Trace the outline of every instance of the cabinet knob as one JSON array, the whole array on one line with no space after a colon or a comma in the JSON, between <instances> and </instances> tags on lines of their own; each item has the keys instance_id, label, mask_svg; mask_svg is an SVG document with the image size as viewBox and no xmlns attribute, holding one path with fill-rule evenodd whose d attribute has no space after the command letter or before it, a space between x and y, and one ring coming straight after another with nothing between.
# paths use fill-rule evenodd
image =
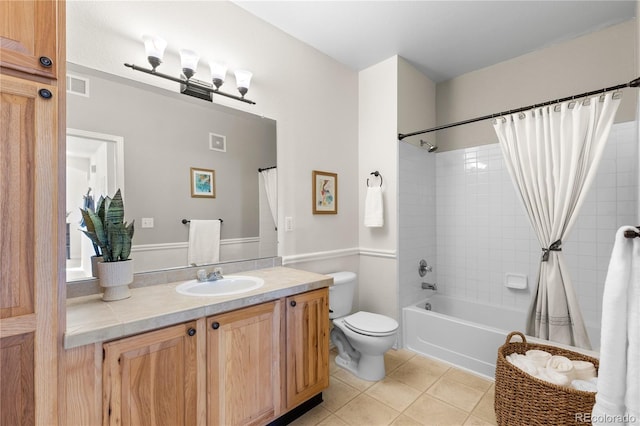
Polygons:
<instances>
[{"instance_id":1,"label":"cabinet knob","mask_svg":"<svg viewBox=\"0 0 640 426\"><path fill-rule=\"evenodd\" d=\"M211 329L217 330L220 326L219 322L213 322L211 326L213 328Z\"/></svg>"},{"instance_id":2,"label":"cabinet knob","mask_svg":"<svg viewBox=\"0 0 640 426\"><path fill-rule=\"evenodd\" d=\"M43 99L48 99L52 98L53 95L51 91L47 89L40 89L38 92L40 97L45 98Z\"/></svg>"},{"instance_id":3,"label":"cabinet knob","mask_svg":"<svg viewBox=\"0 0 640 426\"><path fill-rule=\"evenodd\" d=\"M295 307L297 303L295 302L297 301L293 300L290 302L290 306Z\"/></svg>"},{"instance_id":4,"label":"cabinet knob","mask_svg":"<svg viewBox=\"0 0 640 426\"><path fill-rule=\"evenodd\" d=\"M44 67L49 68L53 65L53 61L48 57L44 56L41 56L39 59L40 64Z\"/></svg>"},{"instance_id":5,"label":"cabinet knob","mask_svg":"<svg viewBox=\"0 0 640 426\"><path fill-rule=\"evenodd\" d=\"M189 328L187 332L188 335L190 336L194 336L196 333L196 329L192 328Z\"/></svg>"}]
</instances>

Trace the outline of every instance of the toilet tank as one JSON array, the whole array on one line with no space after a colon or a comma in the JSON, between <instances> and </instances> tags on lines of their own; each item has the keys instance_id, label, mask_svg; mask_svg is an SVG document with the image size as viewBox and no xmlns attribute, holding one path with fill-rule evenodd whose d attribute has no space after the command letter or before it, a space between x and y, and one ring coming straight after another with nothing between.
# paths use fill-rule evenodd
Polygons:
<instances>
[{"instance_id":1,"label":"toilet tank","mask_svg":"<svg viewBox=\"0 0 640 426\"><path fill-rule=\"evenodd\" d=\"M357 275L353 272L344 271L340 272L325 274L334 278L334 285L329 288L329 310L330 308L329 318L331 319L343 317L351 313L356 284Z\"/></svg>"}]
</instances>

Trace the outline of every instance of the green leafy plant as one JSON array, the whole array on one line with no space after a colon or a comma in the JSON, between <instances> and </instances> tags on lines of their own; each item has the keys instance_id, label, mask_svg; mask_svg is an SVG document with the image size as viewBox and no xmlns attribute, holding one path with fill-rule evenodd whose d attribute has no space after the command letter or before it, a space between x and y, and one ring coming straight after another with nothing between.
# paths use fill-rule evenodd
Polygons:
<instances>
[{"instance_id":1,"label":"green leafy plant","mask_svg":"<svg viewBox=\"0 0 640 426\"><path fill-rule=\"evenodd\" d=\"M118 189L113 198L100 196L95 212L90 209L80 209L86 228L83 232L90 238L93 243L99 247L103 257L103 262L115 262L128 260L131 250L132 240L134 233L134 220L129 225L124 220L124 207L120 189Z\"/></svg>"}]
</instances>

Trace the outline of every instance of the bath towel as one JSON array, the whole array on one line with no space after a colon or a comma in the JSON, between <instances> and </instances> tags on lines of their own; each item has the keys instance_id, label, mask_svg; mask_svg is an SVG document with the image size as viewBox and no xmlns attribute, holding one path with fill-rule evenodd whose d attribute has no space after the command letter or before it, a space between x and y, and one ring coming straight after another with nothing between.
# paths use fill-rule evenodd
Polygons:
<instances>
[{"instance_id":1,"label":"bath towel","mask_svg":"<svg viewBox=\"0 0 640 426\"><path fill-rule=\"evenodd\" d=\"M549 367L539 368L536 377L547 382L560 386L570 386L571 381L566 374L561 373L554 369Z\"/></svg>"},{"instance_id":2,"label":"bath towel","mask_svg":"<svg viewBox=\"0 0 640 426\"><path fill-rule=\"evenodd\" d=\"M530 375L535 376L537 375L538 369L532 360L531 360L526 356L518 353L514 353L505 357L511 364Z\"/></svg>"},{"instance_id":3,"label":"bath towel","mask_svg":"<svg viewBox=\"0 0 640 426\"><path fill-rule=\"evenodd\" d=\"M597 389L597 381L583 380L576 379L571 382L571 387L577 390L596 393Z\"/></svg>"},{"instance_id":4,"label":"bath towel","mask_svg":"<svg viewBox=\"0 0 640 426\"><path fill-rule=\"evenodd\" d=\"M640 349L640 242L638 238L629 239L624 237L624 230L637 230L632 227L622 227L617 231L605 283L602 306L601 343L596 401L592 413L592 421L594 425L614 424L633 425L640 425Z\"/></svg>"},{"instance_id":5,"label":"bath towel","mask_svg":"<svg viewBox=\"0 0 640 426\"><path fill-rule=\"evenodd\" d=\"M569 358L562 356L555 355L550 358L549 359L546 366L546 369L556 372L566 377L569 384L574 378L574 371L573 362Z\"/></svg>"},{"instance_id":6,"label":"bath towel","mask_svg":"<svg viewBox=\"0 0 640 426\"><path fill-rule=\"evenodd\" d=\"M219 262L220 242L220 220L190 220L188 252L188 264L195 266Z\"/></svg>"},{"instance_id":7,"label":"bath towel","mask_svg":"<svg viewBox=\"0 0 640 426\"><path fill-rule=\"evenodd\" d=\"M383 214L383 205L382 188L379 186L367 187L364 212L364 226L369 227L382 227L384 223Z\"/></svg>"},{"instance_id":8,"label":"bath towel","mask_svg":"<svg viewBox=\"0 0 640 426\"><path fill-rule=\"evenodd\" d=\"M596 377L596 372L594 364L590 362L586 361L573 360L574 374L574 378L577 380L583 380L587 381L591 379Z\"/></svg>"},{"instance_id":9,"label":"bath towel","mask_svg":"<svg viewBox=\"0 0 640 426\"><path fill-rule=\"evenodd\" d=\"M526 356L533 361L535 365L539 368L546 367L548 361L551 357L551 354L545 351L533 349L534 350L526 350Z\"/></svg>"}]
</instances>

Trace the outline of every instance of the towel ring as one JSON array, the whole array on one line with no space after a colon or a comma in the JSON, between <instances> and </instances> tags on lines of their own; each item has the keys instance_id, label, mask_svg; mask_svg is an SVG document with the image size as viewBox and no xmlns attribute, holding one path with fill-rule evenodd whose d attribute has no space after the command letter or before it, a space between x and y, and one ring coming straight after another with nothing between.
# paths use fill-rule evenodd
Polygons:
<instances>
[{"instance_id":1,"label":"towel ring","mask_svg":"<svg viewBox=\"0 0 640 426\"><path fill-rule=\"evenodd\" d=\"M381 175L378 171L373 171L375 172L371 172L370 175L373 175L380 178L380 187L382 186L383 180L382 176ZM367 178L367 187L369 187L369 178Z\"/></svg>"}]
</instances>

